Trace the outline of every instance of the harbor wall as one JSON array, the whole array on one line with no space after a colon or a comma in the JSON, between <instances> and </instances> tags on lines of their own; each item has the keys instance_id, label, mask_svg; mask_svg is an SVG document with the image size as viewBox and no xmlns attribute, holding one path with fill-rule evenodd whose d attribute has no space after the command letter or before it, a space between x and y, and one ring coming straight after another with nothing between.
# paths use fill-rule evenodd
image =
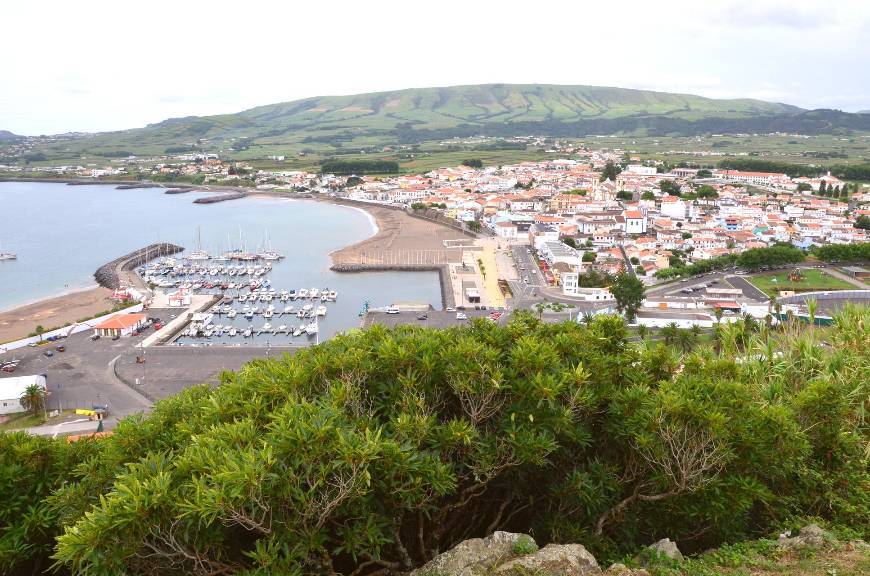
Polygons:
<instances>
[{"instance_id":1,"label":"harbor wall","mask_svg":"<svg viewBox=\"0 0 870 576\"><path fill-rule=\"evenodd\" d=\"M100 267L94 274L95 278L99 285L113 290L120 287L119 271L130 270L158 257L179 253L183 251L183 247L167 243L156 243L116 259Z\"/></svg>"},{"instance_id":2,"label":"harbor wall","mask_svg":"<svg viewBox=\"0 0 870 576\"><path fill-rule=\"evenodd\" d=\"M43 333L41 338L38 336L25 338L0 345L0 353L25 347L33 343L37 343L43 341L52 336L70 335L93 329L94 326L114 316L143 311L145 305L141 303L116 312L106 314L84 322Z\"/></svg>"}]
</instances>

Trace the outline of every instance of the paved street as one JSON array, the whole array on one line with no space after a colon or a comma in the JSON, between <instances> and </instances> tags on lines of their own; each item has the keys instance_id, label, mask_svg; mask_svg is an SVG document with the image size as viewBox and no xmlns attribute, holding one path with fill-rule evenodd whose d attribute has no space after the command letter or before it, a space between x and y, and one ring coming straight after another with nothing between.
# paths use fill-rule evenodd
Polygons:
<instances>
[{"instance_id":1,"label":"paved street","mask_svg":"<svg viewBox=\"0 0 870 576\"><path fill-rule=\"evenodd\" d=\"M532 286L544 286L545 284L542 275L532 254L528 253L531 247L527 246L513 246L512 250L520 278L523 283Z\"/></svg>"}]
</instances>

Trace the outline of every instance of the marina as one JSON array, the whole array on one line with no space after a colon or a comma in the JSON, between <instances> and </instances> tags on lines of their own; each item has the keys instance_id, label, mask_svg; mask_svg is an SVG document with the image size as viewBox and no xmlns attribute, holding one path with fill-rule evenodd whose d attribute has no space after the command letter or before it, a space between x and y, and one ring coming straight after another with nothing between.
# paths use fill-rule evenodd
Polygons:
<instances>
[{"instance_id":1,"label":"marina","mask_svg":"<svg viewBox=\"0 0 870 576\"><path fill-rule=\"evenodd\" d=\"M328 288L338 294L335 302L315 302L328 308L325 316L318 317L318 337L322 340L344 330L358 327L365 301L375 308L398 302L422 302L442 307L438 272L370 272L351 274L333 271L331 253L372 237L374 219L359 209L320 202L250 195L230 202L193 205L192 200L206 193L196 191L168 196L162 188L118 190L113 186L26 182L0 182L0 201L17 216L4 222L2 237L4 251L17 253L18 259L0 263L0 279L5 283L0 295L0 310L10 310L64 294L94 289L94 270L124 254L131 254L158 242L186 248L170 257L186 269L155 278L155 292L176 293L187 281L192 294L220 294L224 283L226 292L248 294L252 280L267 283L277 291ZM17 313L10 318L29 326L6 339L24 336L38 323L49 329L113 307L107 299L102 304L90 303L91 308L64 317L63 306L53 303L43 309L30 310L27 318L39 317L33 324ZM207 339L177 336L175 343L190 345L222 344L255 346L276 340L270 332L241 338L251 322L244 322L244 303L235 298L233 306L238 308L232 322L238 335ZM303 320L283 313L277 322L273 311L273 330L285 324L296 329ZM281 344L293 344L292 337L281 334ZM259 315L253 326L261 328L266 321ZM308 341L302 335L294 341L299 344ZM298 313L299 302L288 301ZM58 316L52 321L46 314Z\"/></svg>"},{"instance_id":2,"label":"marina","mask_svg":"<svg viewBox=\"0 0 870 576\"><path fill-rule=\"evenodd\" d=\"M179 331L171 343L176 345L231 344L243 339L250 339L257 344L264 339L268 344L279 345L284 341L301 337L316 339L320 332L319 324L328 314L328 304L337 303L338 291L326 288L275 289L266 275L274 268L265 258L244 264L229 264L205 261L198 249L192 253L195 257L182 260L163 258L135 270L145 282L164 292L165 297L183 304L192 294L216 296L217 302L205 312L193 314L190 323ZM284 257L274 252L276 260Z\"/></svg>"}]
</instances>

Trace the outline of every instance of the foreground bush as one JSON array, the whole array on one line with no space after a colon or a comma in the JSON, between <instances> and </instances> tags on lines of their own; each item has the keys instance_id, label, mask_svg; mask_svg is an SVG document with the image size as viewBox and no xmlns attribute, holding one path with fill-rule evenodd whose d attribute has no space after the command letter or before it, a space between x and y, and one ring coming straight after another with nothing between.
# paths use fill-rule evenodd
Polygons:
<instances>
[{"instance_id":1,"label":"foreground bush","mask_svg":"<svg viewBox=\"0 0 870 576\"><path fill-rule=\"evenodd\" d=\"M520 314L504 328L485 321L449 330L374 327L280 359L253 361L237 373L226 373L219 389L195 388L160 403L150 416L125 420L114 435L75 455L78 466L52 469L54 495L33 494L34 503L45 508L45 532L58 534L54 558L62 569L85 574L223 574L383 573L416 567L462 540L501 529L534 533L538 541L582 542L602 558L613 558L667 535L689 551L762 533L788 518L810 514L866 530L870 523L866 412L870 370L866 349L870 336L870 314L866 308L848 310L830 331L793 329L747 337L738 325L722 327L721 354L706 349L681 358L665 346L631 346L622 319L600 316L587 325L547 325ZM32 549L32 559L45 554L45 546ZM5 489L16 490L15 480L7 477ZM832 348L818 346L823 336Z\"/></svg>"}]
</instances>

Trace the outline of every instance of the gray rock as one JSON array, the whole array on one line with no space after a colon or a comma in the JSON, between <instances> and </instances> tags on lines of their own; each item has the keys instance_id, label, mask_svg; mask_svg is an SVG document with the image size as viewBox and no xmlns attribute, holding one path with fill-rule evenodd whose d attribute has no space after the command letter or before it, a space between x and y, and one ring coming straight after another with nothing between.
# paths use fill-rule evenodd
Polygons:
<instances>
[{"instance_id":1,"label":"gray rock","mask_svg":"<svg viewBox=\"0 0 870 576\"><path fill-rule=\"evenodd\" d=\"M815 524L811 524L801 528L799 534L794 537L786 537L780 536L779 542L782 547L793 549L809 548L813 549L820 548L829 543L834 541L833 536Z\"/></svg>"},{"instance_id":2,"label":"gray rock","mask_svg":"<svg viewBox=\"0 0 870 576\"><path fill-rule=\"evenodd\" d=\"M494 575L528 574L530 573L548 576L583 576L587 574L599 574L600 570L595 558L581 544L568 544L564 545L550 544L535 552L508 562L499 566L493 571Z\"/></svg>"},{"instance_id":3,"label":"gray rock","mask_svg":"<svg viewBox=\"0 0 870 576\"><path fill-rule=\"evenodd\" d=\"M411 576L479 576L489 572L492 568L509 559L513 556L513 547L517 540L528 535L498 531L485 538L477 538L464 541L453 548L442 553L422 567L412 572Z\"/></svg>"},{"instance_id":4,"label":"gray rock","mask_svg":"<svg viewBox=\"0 0 870 576\"><path fill-rule=\"evenodd\" d=\"M683 560L683 556L675 543L668 538L664 538L651 545L647 549L654 551L661 556L665 556L671 559L680 561Z\"/></svg>"}]
</instances>

